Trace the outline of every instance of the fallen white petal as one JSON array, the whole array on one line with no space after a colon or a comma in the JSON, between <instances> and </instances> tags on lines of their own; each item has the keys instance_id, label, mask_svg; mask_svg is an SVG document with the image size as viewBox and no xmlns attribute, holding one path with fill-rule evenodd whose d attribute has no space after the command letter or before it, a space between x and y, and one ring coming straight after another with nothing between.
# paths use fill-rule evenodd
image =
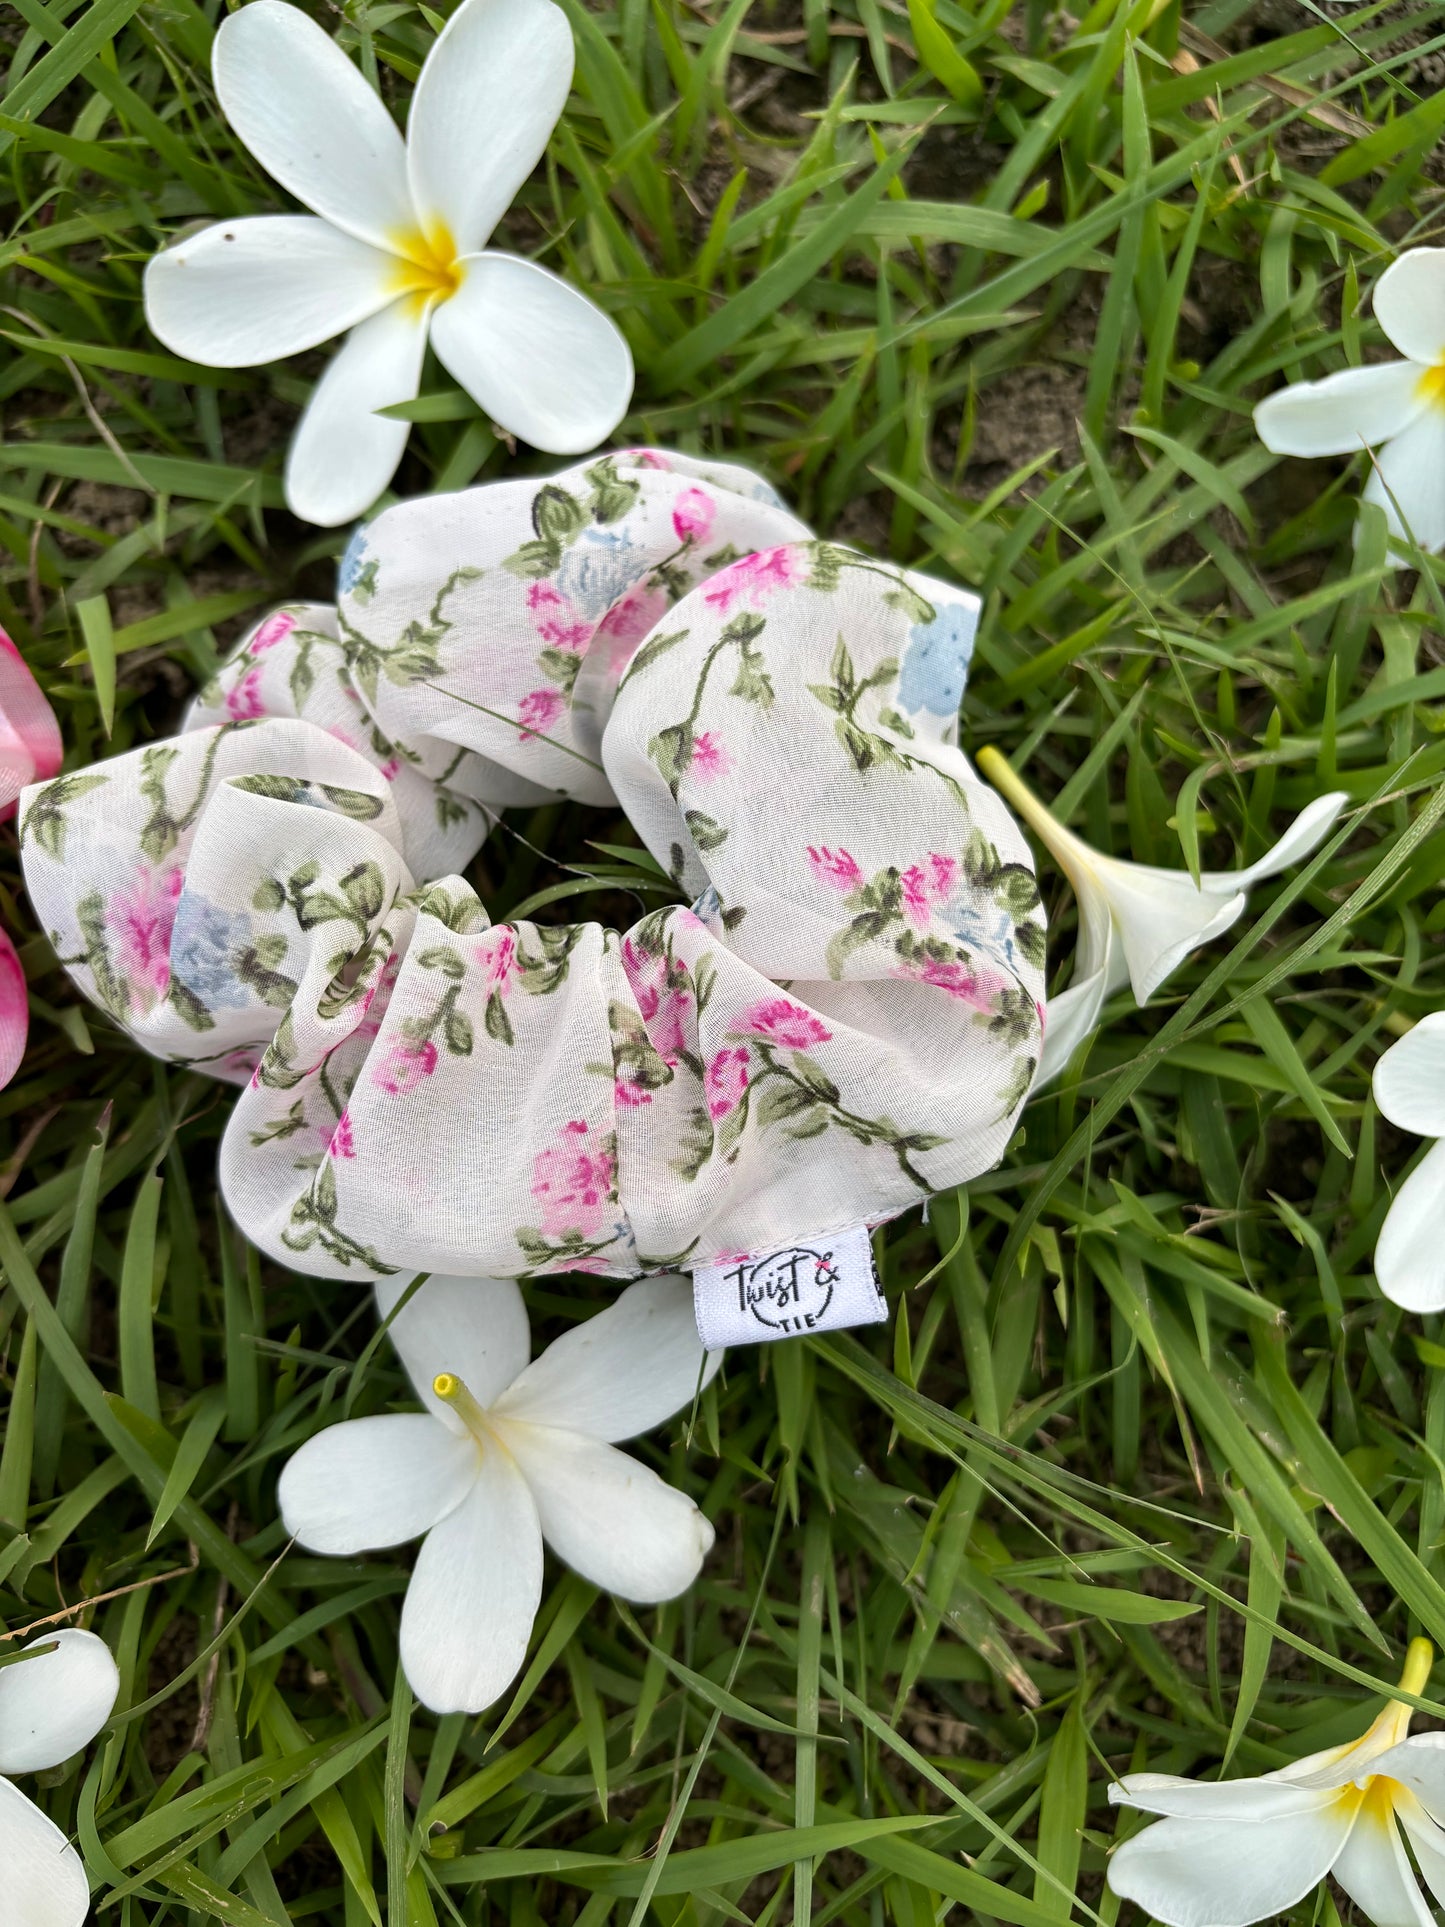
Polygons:
<instances>
[{"instance_id":1,"label":"fallen white petal","mask_svg":"<svg viewBox=\"0 0 1445 1927\"><path fill-rule=\"evenodd\" d=\"M1047 1001L1046 1005L1044 1039L1036 1090L1061 1074L1081 1044L1098 1027L1105 1000L1106 972L1100 970Z\"/></svg>"},{"instance_id":2,"label":"fallen white petal","mask_svg":"<svg viewBox=\"0 0 1445 1927\"><path fill-rule=\"evenodd\" d=\"M416 86L408 120L407 161L413 203L421 217L440 216L459 255L479 251L541 158L567 100L574 66L574 41L564 13L550 0L464 0L429 53Z\"/></svg>"},{"instance_id":3,"label":"fallen white petal","mask_svg":"<svg viewBox=\"0 0 1445 1927\"><path fill-rule=\"evenodd\" d=\"M1332 1794L1320 1793L1306 1810L1299 1810L1295 1788L1273 1788L1254 1781L1254 1817L1167 1818L1147 1828L1118 1847L1108 1863L1108 1883L1115 1893L1136 1903L1169 1927L1244 1927L1290 1908L1325 1877L1344 1847L1350 1830L1350 1810Z\"/></svg>"},{"instance_id":4,"label":"fallen white petal","mask_svg":"<svg viewBox=\"0 0 1445 1927\"><path fill-rule=\"evenodd\" d=\"M633 365L627 343L615 325L582 293L531 261L499 253L483 253L464 261L460 288L437 308L432 323L432 344L446 368L500 426L541 451L557 454L583 453L607 438L625 414L633 390Z\"/></svg>"},{"instance_id":5,"label":"fallen white petal","mask_svg":"<svg viewBox=\"0 0 1445 1927\"><path fill-rule=\"evenodd\" d=\"M213 69L218 98L228 121L260 164L300 201L347 232L382 247L394 246L397 235L414 226L403 141L386 107L331 36L298 7L275 0L252 0L224 18L214 38Z\"/></svg>"},{"instance_id":6,"label":"fallen white petal","mask_svg":"<svg viewBox=\"0 0 1445 1927\"><path fill-rule=\"evenodd\" d=\"M1271 849L1255 863L1237 872L1204 872L1201 877L1201 887L1218 896L1228 896L1240 891L1247 892L1260 882L1272 877L1308 857L1327 836L1350 799L1346 792L1329 792L1315 799L1298 815Z\"/></svg>"},{"instance_id":7,"label":"fallen white petal","mask_svg":"<svg viewBox=\"0 0 1445 1927\"><path fill-rule=\"evenodd\" d=\"M1408 532L1427 553L1445 548L1445 408L1432 405L1399 436L1383 447L1376 456L1363 493L1364 499L1384 507L1391 532L1403 539Z\"/></svg>"},{"instance_id":8,"label":"fallen white petal","mask_svg":"<svg viewBox=\"0 0 1445 1927\"><path fill-rule=\"evenodd\" d=\"M1274 1775L1217 1781L1201 1781L1181 1776L1142 1772L1128 1775L1108 1786L1109 1803L1168 1818L1255 1821L1261 1817L1260 1790L1270 1820L1319 1809L1320 1792ZM1298 1762L1308 1768L1313 1761Z\"/></svg>"},{"instance_id":9,"label":"fallen white petal","mask_svg":"<svg viewBox=\"0 0 1445 1927\"><path fill-rule=\"evenodd\" d=\"M1187 956L1235 924L1246 905L1241 891L1225 898L1197 888L1188 872L1148 871L1118 862L1108 869L1106 887L1135 1000L1142 1006Z\"/></svg>"},{"instance_id":10,"label":"fallen white petal","mask_svg":"<svg viewBox=\"0 0 1445 1927\"><path fill-rule=\"evenodd\" d=\"M1382 1774L1410 1789L1428 1814L1436 1817L1445 1815L1445 1732L1435 1731L1413 1735L1369 1761L1369 1772Z\"/></svg>"},{"instance_id":11,"label":"fallen white petal","mask_svg":"<svg viewBox=\"0 0 1445 1927\"><path fill-rule=\"evenodd\" d=\"M1399 352L1416 362L1430 364L1445 358L1445 249L1422 247L1404 252L1381 276L1373 292L1374 313L1384 333Z\"/></svg>"},{"instance_id":12,"label":"fallen white petal","mask_svg":"<svg viewBox=\"0 0 1445 1927\"><path fill-rule=\"evenodd\" d=\"M549 1426L507 1423L503 1434L534 1495L544 1537L559 1557L589 1581L624 1599L651 1604L677 1596L693 1582L714 1540L713 1528L693 1502L642 1464L601 1441Z\"/></svg>"},{"instance_id":13,"label":"fallen white petal","mask_svg":"<svg viewBox=\"0 0 1445 1927\"><path fill-rule=\"evenodd\" d=\"M1397 1798L1397 1816L1403 1827L1420 1869L1437 1903L1445 1906L1445 1833L1416 1800L1406 1795Z\"/></svg>"},{"instance_id":14,"label":"fallen white petal","mask_svg":"<svg viewBox=\"0 0 1445 1927\"><path fill-rule=\"evenodd\" d=\"M478 1474L478 1448L470 1436L460 1436L428 1414L385 1414L336 1423L309 1439L288 1460L278 1482L278 1502L287 1531L310 1550L342 1556L397 1545L421 1536L463 1501Z\"/></svg>"},{"instance_id":15,"label":"fallen white petal","mask_svg":"<svg viewBox=\"0 0 1445 1927\"><path fill-rule=\"evenodd\" d=\"M1405 1851L1400 1832L1388 1807L1366 1801L1332 1870L1334 1878L1375 1927L1435 1927Z\"/></svg>"},{"instance_id":16,"label":"fallen white petal","mask_svg":"<svg viewBox=\"0 0 1445 1927\"><path fill-rule=\"evenodd\" d=\"M1420 387L1422 370L1411 361L1401 361L1347 369L1321 379L1293 384L1266 397L1254 410L1255 429L1267 448L1274 453L1306 457L1356 453L1364 446L1378 446L1406 428L1429 404Z\"/></svg>"},{"instance_id":17,"label":"fallen white petal","mask_svg":"<svg viewBox=\"0 0 1445 1927\"><path fill-rule=\"evenodd\" d=\"M95 1634L72 1628L42 1634L21 1649L36 1656L0 1670L0 1773L36 1772L61 1764L89 1744L110 1717L119 1689L119 1673L107 1645Z\"/></svg>"},{"instance_id":18,"label":"fallen white petal","mask_svg":"<svg viewBox=\"0 0 1445 1927\"><path fill-rule=\"evenodd\" d=\"M1438 1141L1410 1174L1393 1198L1374 1253L1376 1277L1383 1295L1406 1310L1420 1314L1445 1309L1445 1139Z\"/></svg>"},{"instance_id":19,"label":"fallen white petal","mask_svg":"<svg viewBox=\"0 0 1445 1927\"><path fill-rule=\"evenodd\" d=\"M465 1429L452 1406L435 1396L432 1380L443 1371L460 1378L479 1405L489 1407L526 1365L530 1349L530 1329L521 1290L514 1279L473 1278L433 1275L425 1280L391 1321L387 1332L420 1398L450 1431L461 1433ZM380 1279L374 1288L383 1320L405 1299L411 1276Z\"/></svg>"},{"instance_id":20,"label":"fallen white petal","mask_svg":"<svg viewBox=\"0 0 1445 1927\"><path fill-rule=\"evenodd\" d=\"M404 451L410 424L380 417L374 410L416 397L426 342L427 306L419 297L406 295L355 328L318 382L296 431L287 459L285 483L288 504L300 518L322 526L334 526L357 519L387 487Z\"/></svg>"},{"instance_id":21,"label":"fallen white petal","mask_svg":"<svg viewBox=\"0 0 1445 1927\"><path fill-rule=\"evenodd\" d=\"M61 1831L17 1788L0 1778L0 1887L3 1891L4 1918L18 1927L83 1927L89 1912L89 1887L82 1860Z\"/></svg>"},{"instance_id":22,"label":"fallen white petal","mask_svg":"<svg viewBox=\"0 0 1445 1927\"><path fill-rule=\"evenodd\" d=\"M690 1282L677 1277L655 1277L632 1284L608 1308L564 1333L520 1375L497 1402L496 1415L538 1424L555 1424L606 1442L627 1439L651 1429L691 1403L697 1390L711 1380L723 1360L721 1351L705 1355L697 1334Z\"/></svg>"},{"instance_id":23,"label":"fallen white petal","mask_svg":"<svg viewBox=\"0 0 1445 1927\"><path fill-rule=\"evenodd\" d=\"M215 224L152 256L144 272L145 311L149 328L172 352L211 367L239 367L269 362L311 348L377 313L395 300L396 259L311 216L259 216Z\"/></svg>"},{"instance_id":24,"label":"fallen white petal","mask_svg":"<svg viewBox=\"0 0 1445 1927\"><path fill-rule=\"evenodd\" d=\"M1397 1127L1423 1137L1445 1137L1445 1011L1431 1012L1384 1052L1376 1064L1373 1076L1373 1095L1380 1112Z\"/></svg>"},{"instance_id":25,"label":"fallen white petal","mask_svg":"<svg viewBox=\"0 0 1445 1927\"><path fill-rule=\"evenodd\" d=\"M526 1482L507 1452L494 1446L483 1451L480 1475L471 1495L425 1538L403 1606L399 1648L407 1679L420 1700L434 1712L480 1712L496 1700L522 1667L541 1595L542 1540L536 1507Z\"/></svg>"}]
</instances>

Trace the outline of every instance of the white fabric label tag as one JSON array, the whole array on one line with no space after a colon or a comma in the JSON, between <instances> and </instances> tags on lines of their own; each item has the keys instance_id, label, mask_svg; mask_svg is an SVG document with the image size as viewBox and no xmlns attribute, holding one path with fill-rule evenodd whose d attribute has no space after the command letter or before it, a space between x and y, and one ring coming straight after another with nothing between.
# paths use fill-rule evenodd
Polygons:
<instances>
[{"instance_id":1,"label":"white fabric label tag","mask_svg":"<svg viewBox=\"0 0 1445 1927\"><path fill-rule=\"evenodd\" d=\"M868 1228L859 1224L821 1238L750 1254L732 1262L700 1267L693 1272L695 1316L700 1339L707 1350L885 1322L889 1312L878 1285Z\"/></svg>"}]
</instances>

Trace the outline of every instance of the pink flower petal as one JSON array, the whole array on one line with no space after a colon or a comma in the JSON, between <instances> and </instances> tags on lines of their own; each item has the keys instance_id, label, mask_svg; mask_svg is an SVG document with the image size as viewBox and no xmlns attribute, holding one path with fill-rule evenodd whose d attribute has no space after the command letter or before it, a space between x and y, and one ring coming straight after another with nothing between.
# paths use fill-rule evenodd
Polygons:
<instances>
[{"instance_id":1,"label":"pink flower petal","mask_svg":"<svg viewBox=\"0 0 1445 1927\"><path fill-rule=\"evenodd\" d=\"M28 1034L28 997L24 975L16 950L8 935L0 930L0 1087L8 1085L18 1069L24 1056Z\"/></svg>"},{"instance_id":2,"label":"pink flower petal","mask_svg":"<svg viewBox=\"0 0 1445 1927\"><path fill-rule=\"evenodd\" d=\"M59 771L64 752L56 715L12 640L0 629L0 821L12 816L21 790L30 782L47 780Z\"/></svg>"}]
</instances>

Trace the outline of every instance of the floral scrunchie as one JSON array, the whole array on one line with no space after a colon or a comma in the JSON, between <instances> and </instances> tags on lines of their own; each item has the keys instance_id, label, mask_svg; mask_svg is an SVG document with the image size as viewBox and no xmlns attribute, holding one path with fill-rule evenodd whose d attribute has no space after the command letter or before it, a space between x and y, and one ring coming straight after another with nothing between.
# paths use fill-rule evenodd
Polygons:
<instances>
[{"instance_id":1,"label":"floral scrunchie","mask_svg":"<svg viewBox=\"0 0 1445 1927\"><path fill-rule=\"evenodd\" d=\"M251 635L177 738L26 791L21 830L28 885L45 928L82 989L153 1053L246 1081L222 1139L221 1180L232 1215L258 1246L296 1268L330 1277L418 1270L489 1277L584 1269L622 1278L881 1221L997 1162L1036 1071L1042 1023L1044 924L1023 834L956 746L957 714L978 610L967 593L811 538L753 477L639 450L537 484L504 483L388 509L351 545L337 610L280 611ZM493 925L459 868L506 801L555 793L618 802L692 904L660 909L621 934L594 923Z\"/></svg>"}]
</instances>

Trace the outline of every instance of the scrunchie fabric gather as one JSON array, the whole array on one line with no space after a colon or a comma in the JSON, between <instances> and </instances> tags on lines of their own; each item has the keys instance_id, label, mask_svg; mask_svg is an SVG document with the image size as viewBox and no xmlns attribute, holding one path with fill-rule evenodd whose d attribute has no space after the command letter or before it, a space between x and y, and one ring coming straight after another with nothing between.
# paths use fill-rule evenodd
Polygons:
<instances>
[{"instance_id":1,"label":"scrunchie fabric gather","mask_svg":"<svg viewBox=\"0 0 1445 1927\"><path fill-rule=\"evenodd\" d=\"M887 1217L996 1163L1038 1066L1045 934L1029 853L1016 823L956 746L957 715L979 608L969 594L816 539L748 472L644 449L582 465L544 484L508 482L392 507L361 531L344 558L337 605L283 608L253 631L174 739L26 790L21 818L27 883L45 929L81 988L152 1053L244 1083L222 1140L221 1181L232 1215L259 1247L297 1269L332 1277L424 1271L501 1277L580 1269L616 1276L706 1262ZM555 794L620 805L690 903L657 910L621 934L594 923L495 925L461 871L502 806Z\"/></svg>"}]
</instances>

